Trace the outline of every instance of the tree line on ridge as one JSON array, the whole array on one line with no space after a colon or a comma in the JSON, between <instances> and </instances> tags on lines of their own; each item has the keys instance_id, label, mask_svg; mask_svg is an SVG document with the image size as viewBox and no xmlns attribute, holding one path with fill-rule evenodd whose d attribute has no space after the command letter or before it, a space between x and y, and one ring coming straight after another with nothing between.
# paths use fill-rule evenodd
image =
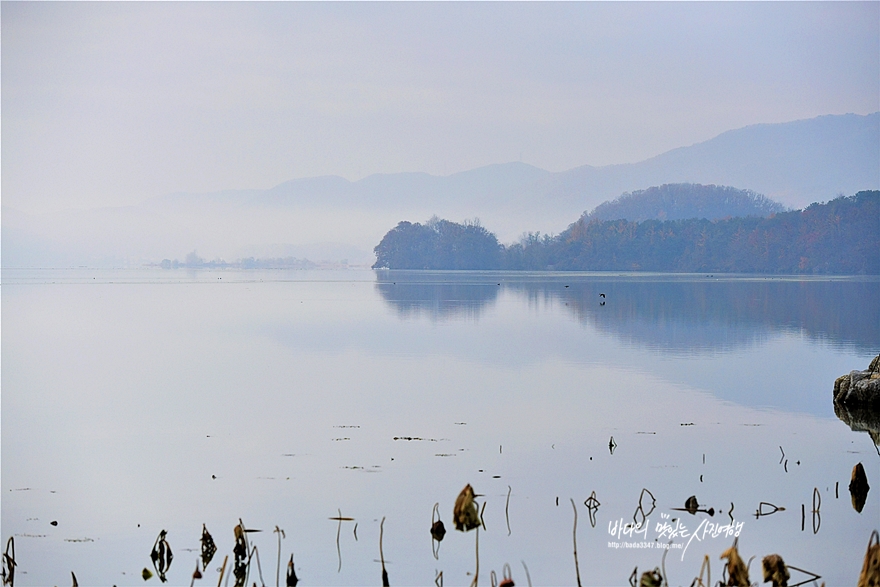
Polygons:
<instances>
[{"instance_id":1,"label":"tree line on ridge","mask_svg":"<svg viewBox=\"0 0 880 587\"><path fill-rule=\"evenodd\" d=\"M714 220L699 218L636 221L623 219L603 220L586 214L557 236L527 233L516 243L505 246L477 221L460 223L433 218L424 224L403 221L388 232L374 249L377 259L374 268L440 270L499 270L634 271L814 274L880 274L880 191L862 191L852 196L842 196L825 203L815 203L802 210L772 213L767 217L753 216L731 217Z\"/></svg>"}]
</instances>

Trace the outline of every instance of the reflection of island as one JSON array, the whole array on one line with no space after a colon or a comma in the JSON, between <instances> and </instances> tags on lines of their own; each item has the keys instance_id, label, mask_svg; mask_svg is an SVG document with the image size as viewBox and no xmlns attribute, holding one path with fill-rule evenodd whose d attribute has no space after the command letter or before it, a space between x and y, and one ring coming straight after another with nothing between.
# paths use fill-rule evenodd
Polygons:
<instances>
[{"instance_id":1,"label":"reflection of island","mask_svg":"<svg viewBox=\"0 0 880 587\"><path fill-rule=\"evenodd\" d=\"M477 318L485 307L494 304L500 289L499 282L495 278L484 273L454 273L411 271L378 271L377 275L376 288L385 302L389 303L403 318L415 317L426 315L436 320L463 318Z\"/></svg>"},{"instance_id":2,"label":"reflection of island","mask_svg":"<svg viewBox=\"0 0 880 587\"><path fill-rule=\"evenodd\" d=\"M508 273L395 271L379 272L376 286L382 297L404 317L427 314L435 318L476 317L484 307L495 303L499 290L522 295L532 302L545 301L554 302L565 308L578 320L635 346L673 353L723 352L760 343L774 332L796 332L817 340L862 352L872 352L880 346L880 283L875 279L843 279L839 280L711 277L673 275L527 274Z\"/></svg>"},{"instance_id":3,"label":"reflection of island","mask_svg":"<svg viewBox=\"0 0 880 587\"><path fill-rule=\"evenodd\" d=\"M541 297L562 301L578 319L636 346L671 352L726 351L758 343L774 331L801 332L810 338L869 352L880 346L880 284L875 280L805 280L713 278L698 279L680 276L593 278L578 276L577 280L564 281L511 283L511 287L532 298Z\"/></svg>"}]
</instances>

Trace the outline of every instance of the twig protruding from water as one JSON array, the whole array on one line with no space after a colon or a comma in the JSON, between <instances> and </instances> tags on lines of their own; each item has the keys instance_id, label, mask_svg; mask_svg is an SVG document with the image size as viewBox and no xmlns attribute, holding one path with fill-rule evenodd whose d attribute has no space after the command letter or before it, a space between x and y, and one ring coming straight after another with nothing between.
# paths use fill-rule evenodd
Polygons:
<instances>
[{"instance_id":1,"label":"twig protruding from water","mask_svg":"<svg viewBox=\"0 0 880 587\"><path fill-rule=\"evenodd\" d=\"M228 555L225 555L224 558L223 564L220 571L220 575L219 575L217 587L220 587L222 583L226 568L228 560Z\"/></svg>"},{"instance_id":2,"label":"twig protruding from water","mask_svg":"<svg viewBox=\"0 0 880 587\"><path fill-rule=\"evenodd\" d=\"M380 524L380 532L379 543L380 557L382 572L382 581L383 587L389 587L389 580L387 572L385 566L383 548L383 543L384 525L385 517L383 517Z\"/></svg>"},{"instance_id":3,"label":"twig protruding from water","mask_svg":"<svg viewBox=\"0 0 880 587\"><path fill-rule=\"evenodd\" d=\"M574 557L576 573L577 583L578 587L581 587L581 580L579 571L579 567L577 553L576 533L577 529L577 511L576 506L574 500L570 498L574 513L573 532L573 543Z\"/></svg>"},{"instance_id":4,"label":"twig protruding from water","mask_svg":"<svg viewBox=\"0 0 880 587\"><path fill-rule=\"evenodd\" d=\"M523 565L525 573L526 573L527 580L529 587L532 587L532 585L529 572L524 560L521 560L521 564Z\"/></svg>"},{"instance_id":5,"label":"twig protruding from water","mask_svg":"<svg viewBox=\"0 0 880 587\"><path fill-rule=\"evenodd\" d=\"M704 555L704 559L700 571L699 576L694 578L690 587L711 587L711 578L710 559L708 555ZM706 573L706 583L703 582L703 576L704 570Z\"/></svg>"},{"instance_id":6,"label":"twig protruding from water","mask_svg":"<svg viewBox=\"0 0 880 587\"><path fill-rule=\"evenodd\" d=\"M509 505L512 489L510 485L508 485L508 492L505 507L505 514L508 532L508 536L510 536L511 532L509 520Z\"/></svg>"},{"instance_id":7,"label":"twig protruding from water","mask_svg":"<svg viewBox=\"0 0 880 587\"><path fill-rule=\"evenodd\" d=\"M286 579L286 587L296 587L298 583L299 579L296 575L294 565L294 556L292 552L287 566Z\"/></svg>"},{"instance_id":8,"label":"twig protruding from water","mask_svg":"<svg viewBox=\"0 0 880 587\"><path fill-rule=\"evenodd\" d=\"M0 571L0 577L2 577L2 585L14 585L15 566L16 568L15 554L14 539L11 535L7 542L5 551L3 555L2 564L2 571Z\"/></svg>"},{"instance_id":9,"label":"twig protruding from water","mask_svg":"<svg viewBox=\"0 0 880 587\"><path fill-rule=\"evenodd\" d=\"M445 526L440 517L439 508L439 502L435 502L432 512L432 523L430 532L432 537L432 551L435 559L439 560L439 545L445 536L446 532Z\"/></svg>"}]
</instances>

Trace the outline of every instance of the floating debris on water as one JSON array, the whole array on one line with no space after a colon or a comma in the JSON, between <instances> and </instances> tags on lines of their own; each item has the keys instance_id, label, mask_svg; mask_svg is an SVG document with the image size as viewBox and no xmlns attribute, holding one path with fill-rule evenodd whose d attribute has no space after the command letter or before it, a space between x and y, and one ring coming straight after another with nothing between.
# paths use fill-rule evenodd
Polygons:
<instances>
[{"instance_id":1,"label":"floating debris on water","mask_svg":"<svg viewBox=\"0 0 880 587\"><path fill-rule=\"evenodd\" d=\"M294 563L294 556L292 552L287 566L286 581L286 587L296 587L299 581L299 580L295 572Z\"/></svg>"},{"instance_id":2,"label":"floating debris on water","mask_svg":"<svg viewBox=\"0 0 880 587\"><path fill-rule=\"evenodd\" d=\"M790 574L781 556L777 554L769 555L762 558L763 583L772 582L772 587L786 587L790 578Z\"/></svg>"},{"instance_id":3,"label":"floating debris on water","mask_svg":"<svg viewBox=\"0 0 880 587\"><path fill-rule=\"evenodd\" d=\"M630 583L632 587L663 587L664 584L662 575L659 568L644 572L640 578L638 584L634 583L637 575L637 567L635 568L630 578Z\"/></svg>"},{"instance_id":4,"label":"floating debris on water","mask_svg":"<svg viewBox=\"0 0 880 587\"><path fill-rule=\"evenodd\" d=\"M714 508L705 509L701 509L696 497L692 495L686 500L684 508L669 508L678 511L685 511L693 515L697 513L706 513L713 517L715 512ZM702 482L702 475L701 480Z\"/></svg>"},{"instance_id":5,"label":"floating debris on water","mask_svg":"<svg viewBox=\"0 0 880 587\"><path fill-rule=\"evenodd\" d=\"M480 526L478 506L474 500L475 494L471 485L467 484L462 490L456 500L454 506L453 514L455 529L466 532Z\"/></svg>"},{"instance_id":6,"label":"floating debris on water","mask_svg":"<svg viewBox=\"0 0 880 587\"><path fill-rule=\"evenodd\" d=\"M15 566L16 568L14 540L11 536L7 541L6 548L3 555L2 566L2 570L0 570L0 575L3 585L14 585Z\"/></svg>"},{"instance_id":7,"label":"floating debris on water","mask_svg":"<svg viewBox=\"0 0 880 587\"><path fill-rule=\"evenodd\" d=\"M233 570L233 574L236 580L236 585L244 585L248 568L248 546L245 528L243 521L239 518L239 524L234 527L234 534L235 542L233 550L234 559Z\"/></svg>"},{"instance_id":8,"label":"floating debris on water","mask_svg":"<svg viewBox=\"0 0 880 587\"><path fill-rule=\"evenodd\" d=\"M761 501L755 515L756 519L773 514L779 511L784 511L785 507L775 505L771 503Z\"/></svg>"},{"instance_id":9,"label":"floating debris on water","mask_svg":"<svg viewBox=\"0 0 880 587\"><path fill-rule=\"evenodd\" d=\"M596 497L595 491L592 491L590 496L584 503L588 510L589 515L590 519L591 527L595 528L596 524L596 513L598 509L601 504Z\"/></svg>"},{"instance_id":10,"label":"floating debris on water","mask_svg":"<svg viewBox=\"0 0 880 587\"><path fill-rule=\"evenodd\" d=\"M505 563L502 569L502 578L500 582L498 582L494 569L490 574L490 583L492 587L515 587L515 584L512 578L512 572L508 563Z\"/></svg>"},{"instance_id":11,"label":"floating debris on water","mask_svg":"<svg viewBox=\"0 0 880 587\"><path fill-rule=\"evenodd\" d=\"M200 540L201 546L201 557L203 565L203 569L207 570L207 567L215 555L217 548L211 535L208 531L205 524L203 522L203 528Z\"/></svg>"},{"instance_id":12,"label":"floating debris on water","mask_svg":"<svg viewBox=\"0 0 880 587\"><path fill-rule=\"evenodd\" d=\"M197 559L196 562L195 569L192 575L192 580L194 581L198 579L202 579L203 577L202 573L199 568L199 562Z\"/></svg>"},{"instance_id":13,"label":"floating debris on water","mask_svg":"<svg viewBox=\"0 0 880 587\"><path fill-rule=\"evenodd\" d=\"M166 539L167 533L164 529L160 531L151 551L150 557L159 578L162 583L167 582L166 573L170 567L173 558L173 554L169 544Z\"/></svg>"},{"instance_id":14,"label":"floating debris on water","mask_svg":"<svg viewBox=\"0 0 880 587\"><path fill-rule=\"evenodd\" d=\"M437 542L441 542L445 536L446 532L445 525L440 518L439 509L439 502L434 504L432 515L432 523L430 531L433 540ZM436 552L435 557L436 559Z\"/></svg>"},{"instance_id":15,"label":"floating debris on water","mask_svg":"<svg viewBox=\"0 0 880 587\"><path fill-rule=\"evenodd\" d=\"M863 464L860 462L853 467L849 489L851 494L852 506L860 514L864 507L870 487L867 478Z\"/></svg>"},{"instance_id":16,"label":"floating debris on water","mask_svg":"<svg viewBox=\"0 0 880 587\"><path fill-rule=\"evenodd\" d=\"M656 508L656 499L650 491L646 488L642 488L639 498L638 505L634 513L633 520L637 528L642 528L645 523L646 523L647 519ZM650 509L646 513L645 511L643 499L646 493L651 498L652 502ZM637 520L641 514L641 521Z\"/></svg>"},{"instance_id":17,"label":"floating debris on water","mask_svg":"<svg viewBox=\"0 0 880 587\"><path fill-rule=\"evenodd\" d=\"M787 565L787 569L790 571L796 571L806 575L806 578L792 585L787 586L789 587L800 587L808 583L815 583L815 581L821 578L821 575L796 567L792 565Z\"/></svg>"}]
</instances>

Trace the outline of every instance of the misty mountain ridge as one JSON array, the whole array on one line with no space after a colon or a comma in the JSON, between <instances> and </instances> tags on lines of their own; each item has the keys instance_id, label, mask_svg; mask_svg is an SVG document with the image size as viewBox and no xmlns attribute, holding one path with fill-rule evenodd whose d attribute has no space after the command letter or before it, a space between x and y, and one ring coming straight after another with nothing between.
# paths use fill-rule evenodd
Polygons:
<instances>
[{"instance_id":1,"label":"misty mountain ridge","mask_svg":"<svg viewBox=\"0 0 880 587\"><path fill-rule=\"evenodd\" d=\"M753 125L725 132L710 140L672 150L638 163L609 165L601 167L586 165L560 172L552 172L521 162L494 164L441 177L419 172L370 175L354 182L335 175L294 179L265 190L241 190L237 192L218 192L214 204L240 207L293 209L336 208L342 212L398 209L410 218L444 217L461 219L478 217L491 223L502 240L513 240L524 230L557 231L569 223L570 219L622 194L661 185L684 183L730 186L757 192L789 208L805 207L811 203L862 190L880 188L880 112L868 115L831 115L786 123ZM209 203L213 194L177 194L160 198L163 205L179 208Z\"/></svg>"},{"instance_id":2,"label":"misty mountain ridge","mask_svg":"<svg viewBox=\"0 0 880 587\"><path fill-rule=\"evenodd\" d=\"M681 220L693 218L703 218L709 220L716 220L731 217L765 217L786 211L786 207L762 195L749 190L742 190L726 186L691 184L665 184L663 185L625 193L614 200L602 203L584 217L588 220L613 220L622 219L638 222L646 220Z\"/></svg>"},{"instance_id":3,"label":"misty mountain ridge","mask_svg":"<svg viewBox=\"0 0 880 587\"><path fill-rule=\"evenodd\" d=\"M436 176L421 172L405 172L389 174L373 174L356 181L350 181L340 176L331 175L292 179L265 190L228 190L210 193L191 193L179 192L148 199L143 205L150 207L203 205L208 203L242 206L291 207L322 205L351 207L370 206L390 206L411 204L414 198L458 200L476 197L485 200L501 200L524 185L532 185L554 174L526 163L512 162L489 165L445 176Z\"/></svg>"},{"instance_id":4,"label":"misty mountain ridge","mask_svg":"<svg viewBox=\"0 0 880 587\"><path fill-rule=\"evenodd\" d=\"M338 250L315 254L328 261L344 247L351 264L371 263L373 245L402 218L425 219L435 216L454 219L480 218L504 242L515 242L526 230L557 234L582 214L625 193L632 194L656 186L690 183L752 190L788 207L803 207L813 202L829 200L839 194L880 188L880 112L868 115L833 115L786 123L755 125L727 132L702 143L676 149L638 163L599 167L585 166L554 173L522 162L490 165L446 176L417 173L375 174L353 182L337 176L292 179L268 189L227 190L213 193L175 193L149 199L137 206L66 211L36 215L24 214L5 209L2 215L2 266L63 266L101 264L128 264L172 258L196 249L205 258L237 259L274 244L297 247L329 242Z\"/></svg>"}]
</instances>

